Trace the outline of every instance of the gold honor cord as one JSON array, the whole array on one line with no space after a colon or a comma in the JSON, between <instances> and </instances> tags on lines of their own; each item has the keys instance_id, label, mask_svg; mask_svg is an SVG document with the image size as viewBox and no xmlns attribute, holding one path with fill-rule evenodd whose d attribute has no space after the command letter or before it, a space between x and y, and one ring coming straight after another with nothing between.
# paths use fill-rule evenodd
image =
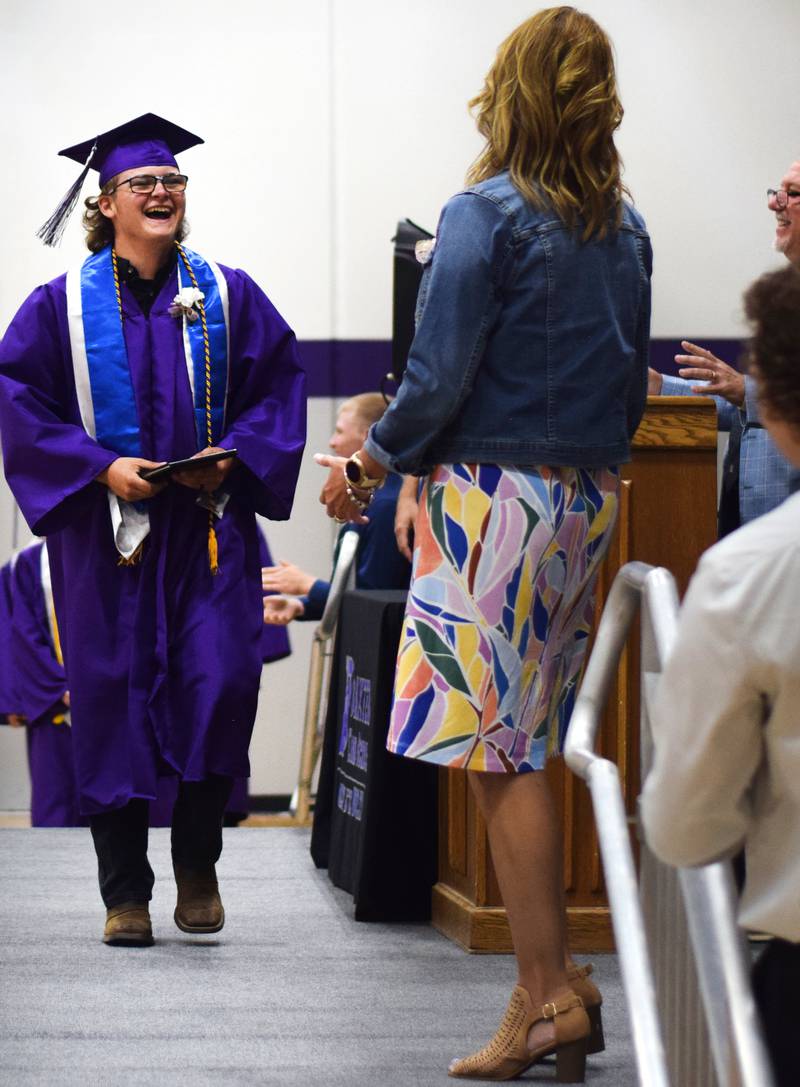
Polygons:
<instances>
[{"instance_id":1,"label":"gold honor cord","mask_svg":"<svg viewBox=\"0 0 800 1087\"><path fill-rule=\"evenodd\" d=\"M59 629L54 607L50 609L50 616L54 651L56 659L59 665L63 667L64 661Z\"/></svg>"},{"instance_id":2,"label":"gold honor cord","mask_svg":"<svg viewBox=\"0 0 800 1087\"><path fill-rule=\"evenodd\" d=\"M60 635L55 611L54 607L50 607L49 612L54 654L59 665L63 667L64 663ZM63 724L66 720L66 714L61 713L54 716L51 722L55 725Z\"/></svg>"},{"instance_id":3,"label":"gold honor cord","mask_svg":"<svg viewBox=\"0 0 800 1087\"><path fill-rule=\"evenodd\" d=\"M112 264L116 297L121 324L124 321L123 314L119 276L117 252L112 248Z\"/></svg>"},{"instance_id":4,"label":"gold honor cord","mask_svg":"<svg viewBox=\"0 0 800 1087\"><path fill-rule=\"evenodd\" d=\"M210 346L204 301L200 299L196 304L200 315L203 339L205 384L205 407L207 439L208 448L213 445L212 415L211 364ZM208 547L209 567L212 575L217 575L219 571L218 556L218 545L214 520L214 512L209 509ZM176 241L175 244L194 288L199 292L199 286L193 269L180 243Z\"/></svg>"}]
</instances>

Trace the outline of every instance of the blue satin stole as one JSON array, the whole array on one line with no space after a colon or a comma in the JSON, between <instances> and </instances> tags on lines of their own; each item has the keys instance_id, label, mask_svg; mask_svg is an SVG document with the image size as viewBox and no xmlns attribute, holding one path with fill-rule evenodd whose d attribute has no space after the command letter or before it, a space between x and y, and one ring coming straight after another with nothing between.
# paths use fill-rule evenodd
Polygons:
<instances>
[{"instance_id":1,"label":"blue satin stole","mask_svg":"<svg viewBox=\"0 0 800 1087\"><path fill-rule=\"evenodd\" d=\"M81 308L96 439L100 445L122 456L142 456L139 422L114 278L110 246L86 259L81 268ZM228 377L228 335L225 304L214 269L200 255L183 248L203 294L210 353L210 373L212 445L218 442L224 432ZM185 350L188 344L187 367L191 367L198 451L209 445L206 418L206 363L202 321L189 322L183 317ZM179 285L190 286L188 273L178 257Z\"/></svg>"}]
</instances>

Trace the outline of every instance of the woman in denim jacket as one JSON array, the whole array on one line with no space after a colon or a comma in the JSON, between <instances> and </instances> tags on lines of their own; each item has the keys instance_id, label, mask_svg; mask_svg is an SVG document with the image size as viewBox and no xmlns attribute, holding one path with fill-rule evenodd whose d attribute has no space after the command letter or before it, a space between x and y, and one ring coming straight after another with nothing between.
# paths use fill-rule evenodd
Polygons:
<instances>
[{"instance_id":1,"label":"woman in denim jacket","mask_svg":"<svg viewBox=\"0 0 800 1087\"><path fill-rule=\"evenodd\" d=\"M473 102L486 147L469 173L470 186L446 203L422 277L416 334L397 397L350 461L319 456L332 469L322 496L332 517L360 521L375 487L389 470L422 476L411 585L397 669L389 748L399 754L465 770L488 828L490 848L514 941L519 976L504 1020L493 1040L473 1056L451 1063L450 1075L486 1079L510 1079L546 1055L556 1053L559 1079L583 1079L585 1054L602 1048L599 991L569 959L565 937L561 830L542 769L548 756L561 750L592 621L594 583L617 516L618 463L626 461L646 401L650 300L651 247L643 220L623 199L620 162L612 137L622 118L610 41L593 19L570 8L552 8L529 18L501 46L481 92Z\"/></svg>"}]
</instances>

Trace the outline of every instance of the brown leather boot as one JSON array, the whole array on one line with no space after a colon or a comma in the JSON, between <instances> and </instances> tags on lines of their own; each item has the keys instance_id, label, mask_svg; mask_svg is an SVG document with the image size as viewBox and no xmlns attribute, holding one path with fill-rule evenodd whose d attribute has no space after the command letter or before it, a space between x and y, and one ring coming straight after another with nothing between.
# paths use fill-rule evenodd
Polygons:
<instances>
[{"instance_id":1,"label":"brown leather boot","mask_svg":"<svg viewBox=\"0 0 800 1087\"><path fill-rule=\"evenodd\" d=\"M127 902L108 908L102 942L114 946L151 946L154 942L148 905L147 903Z\"/></svg>"},{"instance_id":2,"label":"brown leather boot","mask_svg":"<svg viewBox=\"0 0 800 1087\"><path fill-rule=\"evenodd\" d=\"M213 865L203 870L191 870L175 863L173 865L177 887L177 901L174 917L177 927L186 933L207 934L220 931L224 925L225 915L219 892L215 869Z\"/></svg>"}]
</instances>

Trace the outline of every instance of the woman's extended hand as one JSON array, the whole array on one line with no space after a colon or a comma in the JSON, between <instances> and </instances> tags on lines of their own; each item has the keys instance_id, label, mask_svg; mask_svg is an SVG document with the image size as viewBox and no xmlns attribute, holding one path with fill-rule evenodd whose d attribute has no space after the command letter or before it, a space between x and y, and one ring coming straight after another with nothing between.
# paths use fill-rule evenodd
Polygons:
<instances>
[{"instance_id":1,"label":"woman's extended hand","mask_svg":"<svg viewBox=\"0 0 800 1087\"><path fill-rule=\"evenodd\" d=\"M368 519L358 508L349 497L346 490L346 481L344 473L346 458L323 454L315 454L314 459L320 466L330 468L329 475L320 495L320 502L325 505L329 516L340 522L348 521L357 524L368 524Z\"/></svg>"}]
</instances>

